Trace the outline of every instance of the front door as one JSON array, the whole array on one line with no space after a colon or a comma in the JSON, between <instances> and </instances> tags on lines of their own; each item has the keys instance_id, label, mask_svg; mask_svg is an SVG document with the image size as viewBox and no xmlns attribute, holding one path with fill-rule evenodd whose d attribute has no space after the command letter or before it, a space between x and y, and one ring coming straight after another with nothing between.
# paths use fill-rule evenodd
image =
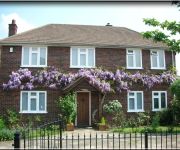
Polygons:
<instances>
[{"instance_id":1,"label":"front door","mask_svg":"<svg viewBox=\"0 0 180 150\"><path fill-rule=\"evenodd\" d=\"M80 126L78 127L83 126L81 127L85 126L89 126L89 93L87 92L78 92L77 95L77 126Z\"/></svg>"}]
</instances>

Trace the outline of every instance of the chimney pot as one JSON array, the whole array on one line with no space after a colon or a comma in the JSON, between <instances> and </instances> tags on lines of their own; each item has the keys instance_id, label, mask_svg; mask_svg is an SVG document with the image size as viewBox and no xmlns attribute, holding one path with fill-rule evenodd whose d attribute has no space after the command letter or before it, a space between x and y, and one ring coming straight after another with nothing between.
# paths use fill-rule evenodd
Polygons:
<instances>
[{"instance_id":1,"label":"chimney pot","mask_svg":"<svg viewBox=\"0 0 180 150\"><path fill-rule=\"evenodd\" d=\"M9 24L9 37L16 34L17 32L17 28L16 21L13 19L11 24Z\"/></svg>"}]
</instances>

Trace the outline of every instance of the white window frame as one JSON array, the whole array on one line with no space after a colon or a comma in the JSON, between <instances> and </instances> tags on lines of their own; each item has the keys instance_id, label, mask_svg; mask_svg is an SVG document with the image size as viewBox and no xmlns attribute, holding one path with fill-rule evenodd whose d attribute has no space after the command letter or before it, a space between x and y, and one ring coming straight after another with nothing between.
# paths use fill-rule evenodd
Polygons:
<instances>
[{"instance_id":1,"label":"white window frame","mask_svg":"<svg viewBox=\"0 0 180 150\"><path fill-rule=\"evenodd\" d=\"M142 49L136 48L127 48L126 51L126 68L129 69L143 69L142 64ZM133 51L133 67L129 67L128 64L128 53L129 49L131 51ZM140 51L141 65L140 67L136 67L135 64L136 66L136 62L135 51L138 51L136 50Z\"/></svg>"},{"instance_id":2,"label":"white window frame","mask_svg":"<svg viewBox=\"0 0 180 150\"><path fill-rule=\"evenodd\" d=\"M166 68L165 54L165 51L163 50L151 49L150 52L151 68L152 69L160 69L165 70ZM152 64L152 52L157 52L157 67L153 67ZM164 63L164 67L160 67L159 64L159 60L160 62L159 57L159 51L163 51L163 56L164 60L163 58Z\"/></svg>"},{"instance_id":3,"label":"white window frame","mask_svg":"<svg viewBox=\"0 0 180 150\"><path fill-rule=\"evenodd\" d=\"M127 104L128 108L127 106L128 110L127 112L144 112L144 96L143 91L131 91L127 93ZM142 95L142 109L137 109L137 93L141 93ZM130 110L129 107L129 98L130 98L133 97L135 101L135 109L134 110ZM129 96L129 93L134 93L134 96Z\"/></svg>"},{"instance_id":4,"label":"white window frame","mask_svg":"<svg viewBox=\"0 0 180 150\"><path fill-rule=\"evenodd\" d=\"M21 67L47 67L47 59L48 51L47 47L41 46L23 46L22 48L21 63ZM45 48L46 49L45 64L46 65L40 65L40 48ZM29 65L25 65L23 64L24 56L24 48L29 48ZM32 60L31 62L32 54L32 48L37 48L37 65L32 65Z\"/></svg>"},{"instance_id":5,"label":"white window frame","mask_svg":"<svg viewBox=\"0 0 180 150\"><path fill-rule=\"evenodd\" d=\"M47 92L45 91L21 91L20 96L20 113L47 113ZM22 93L24 92L28 93L28 110L24 111L23 109L22 111ZM41 111L39 109L39 93L44 93L45 95L45 110ZM30 110L30 100L32 97L36 97L36 108L38 108L34 111ZM36 96L31 96L29 95L33 92L37 93L36 94Z\"/></svg>"},{"instance_id":6,"label":"white window frame","mask_svg":"<svg viewBox=\"0 0 180 150\"><path fill-rule=\"evenodd\" d=\"M95 68L96 64L95 65L96 60L95 62L96 55L95 57L96 53L95 48L93 47L71 47L70 50L70 68ZM72 49L74 48L78 49L78 65L76 66L72 64ZM88 49L93 49L94 53L94 66L88 66ZM86 66L81 66L80 63L80 54L85 54L86 56ZM84 49L87 51L85 52L80 52L80 49Z\"/></svg>"},{"instance_id":7,"label":"white window frame","mask_svg":"<svg viewBox=\"0 0 180 150\"><path fill-rule=\"evenodd\" d=\"M152 91L152 111L160 111L167 108L167 91ZM166 107L165 108L161 108L161 93L165 93L165 99ZM157 109L154 108L154 98L158 98L159 106L159 108ZM158 96L154 96L154 93L158 93Z\"/></svg>"}]
</instances>

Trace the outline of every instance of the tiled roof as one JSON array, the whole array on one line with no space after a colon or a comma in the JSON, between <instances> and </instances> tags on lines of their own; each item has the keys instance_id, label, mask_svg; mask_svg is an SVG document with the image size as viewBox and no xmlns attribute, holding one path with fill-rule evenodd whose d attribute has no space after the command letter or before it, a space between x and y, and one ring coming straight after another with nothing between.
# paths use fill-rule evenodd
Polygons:
<instances>
[{"instance_id":1,"label":"tiled roof","mask_svg":"<svg viewBox=\"0 0 180 150\"><path fill-rule=\"evenodd\" d=\"M32 44L53 45L72 46L76 45L80 46L113 47L132 47L153 48L168 48L162 43L156 43L151 40L150 40L143 38L141 34L137 32L124 27L104 26L79 25L56 24L55 24L49 24L44 26L15 35L4 39L0 41L0 45L11 45Z\"/></svg>"}]
</instances>

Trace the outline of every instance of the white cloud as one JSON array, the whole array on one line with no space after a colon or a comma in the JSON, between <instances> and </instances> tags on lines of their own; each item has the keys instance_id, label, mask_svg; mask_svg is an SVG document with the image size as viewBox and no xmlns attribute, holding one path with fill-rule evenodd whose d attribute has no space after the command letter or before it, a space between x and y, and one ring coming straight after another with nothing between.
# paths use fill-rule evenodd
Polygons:
<instances>
[{"instance_id":1,"label":"white cloud","mask_svg":"<svg viewBox=\"0 0 180 150\"><path fill-rule=\"evenodd\" d=\"M1 29L4 34L8 36L8 23L9 25L12 21L12 19L15 19L16 21L17 27L18 25L17 33L20 33L28 30L34 28L34 27L33 25L29 23L18 15L17 13L13 13L9 14L6 15L2 14L1 15L0 21L1 19L0 27L2 27L2 29Z\"/></svg>"}]
</instances>

